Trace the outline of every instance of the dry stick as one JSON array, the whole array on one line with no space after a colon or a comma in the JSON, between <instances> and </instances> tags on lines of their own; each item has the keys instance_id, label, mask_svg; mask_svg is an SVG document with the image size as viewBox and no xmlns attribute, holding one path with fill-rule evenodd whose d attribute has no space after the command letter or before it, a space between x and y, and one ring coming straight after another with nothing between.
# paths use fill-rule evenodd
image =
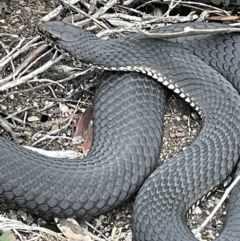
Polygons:
<instances>
[{"instance_id":1,"label":"dry stick","mask_svg":"<svg viewBox=\"0 0 240 241\"><path fill-rule=\"evenodd\" d=\"M61 2L68 7L79 13L83 15L94 22L100 27L103 28L107 28L107 26L103 23L99 21L95 18L92 16L86 13L80 9L69 3L68 4L66 0L60 0L60 2Z\"/></svg>"},{"instance_id":2,"label":"dry stick","mask_svg":"<svg viewBox=\"0 0 240 241\"><path fill-rule=\"evenodd\" d=\"M23 112L31 109L34 108L33 106L31 107L27 107L23 109L20 110L8 115L5 119L8 120L6 119L10 119L19 114Z\"/></svg>"},{"instance_id":3,"label":"dry stick","mask_svg":"<svg viewBox=\"0 0 240 241\"><path fill-rule=\"evenodd\" d=\"M7 54L8 56L9 54L9 53L8 49L3 42L0 42L0 43ZM15 72L15 67L12 60L10 60L11 65L12 67L12 71ZM2 70L1 68L0 71Z\"/></svg>"},{"instance_id":4,"label":"dry stick","mask_svg":"<svg viewBox=\"0 0 240 241\"><path fill-rule=\"evenodd\" d=\"M132 16L127 14L121 13L115 13L109 14L111 13L108 13L104 14L100 17L98 18L101 19L117 18L125 19L123 20L135 21L140 22L142 21L142 17Z\"/></svg>"},{"instance_id":5,"label":"dry stick","mask_svg":"<svg viewBox=\"0 0 240 241\"><path fill-rule=\"evenodd\" d=\"M0 221L1 231L20 230L18 231L25 232L30 232L38 237L43 236L40 234L35 232L42 232L42 233L50 235L62 241L67 241L67 239L65 238L60 234L45 228L40 227L36 226L30 226L22 223L22 222L11 219L1 216L0 217Z\"/></svg>"},{"instance_id":6,"label":"dry stick","mask_svg":"<svg viewBox=\"0 0 240 241\"><path fill-rule=\"evenodd\" d=\"M240 179L240 176L236 176L235 180L232 183L226 190L224 194L218 203L210 214L207 218L199 227L194 233L195 235L201 231L213 217L221 206L233 188L236 186Z\"/></svg>"},{"instance_id":7,"label":"dry stick","mask_svg":"<svg viewBox=\"0 0 240 241\"><path fill-rule=\"evenodd\" d=\"M135 1L136 0L128 0L124 1L123 5L125 6L129 6L131 3Z\"/></svg>"},{"instance_id":8,"label":"dry stick","mask_svg":"<svg viewBox=\"0 0 240 241\"><path fill-rule=\"evenodd\" d=\"M52 11L41 19L41 21L45 22L50 20L56 17L60 14L63 9L63 6L61 5L59 6ZM81 0L67 0L69 1L65 1L71 4L75 4Z\"/></svg>"},{"instance_id":9,"label":"dry stick","mask_svg":"<svg viewBox=\"0 0 240 241\"><path fill-rule=\"evenodd\" d=\"M162 3L162 0L152 0L145 2L136 8L138 9L142 8L151 3Z\"/></svg>"},{"instance_id":10,"label":"dry stick","mask_svg":"<svg viewBox=\"0 0 240 241\"><path fill-rule=\"evenodd\" d=\"M0 68L1 66L0 71L1 71L4 65L2 67L1 65L2 61L4 64L7 59L10 60L7 62L12 61L11 57L14 52L18 49L19 49L22 44L25 40L25 38L22 38L16 47L9 52L6 47L4 48L7 53L7 55L2 59L0 63Z\"/></svg>"},{"instance_id":11,"label":"dry stick","mask_svg":"<svg viewBox=\"0 0 240 241\"><path fill-rule=\"evenodd\" d=\"M14 87L27 82L29 80L33 78L39 74L43 72L51 66L62 59L63 59L63 55L61 55L54 59L50 60L39 68L33 71L27 75L13 81L5 84L1 86L0 87L0 91L3 91Z\"/></svg>"},{"instance_id":12,"label":"dry stick","mask_svg":"<svg viewBox=\"0 0 240 241\"><path fill-rule=\"evenodd\" d=\"M0 33L0 37L8 37L19 38L19 36L17 35L4 33Z\"/></svg>"},{"instance_id":13,"label":"dry stick","mask_svg":"<svg viewBox=\"0 0 240 241\"><path fill-rule=\"evenodd\" d=\"M108 22L114 27L121 27L123 26L127 28L134 28L134 24L128 21L127 21L120 19L108 19Z\"/></svg>"},{"instance_id":14,"label":"dry stick","mask_svg":"<svg viewBox=\"0 0 240 241\"><path fill-rule=\"evenodd\" d=\"M52 87L50 86L48 86L48 87L54 98L58 98L57 97ZM65 88L64 87L64 89L65 89ZM60 102L60 104L61 104L61 103Z\"/></svg>"},{"instance_id":15,"label":"dry stick","mask_svg":"<svg viewBox=\"0 0 240 241\"><path fill-rule=\"evenodd\" d=\"M43 141L50 138L53 139L54 137L54 139L58 138L62 138L64 137L55 136L51 136L52 134L54 135L61 131L62 130L66 130L71 123L73 119L73 118L77 111L80 103L80 99L75 107L75 110L74 111L70 117L66 118L67 124L66 124L60 128L56 130L52 130L49 132L43 137L39 139L32 144L32 146L34 146ZM65 139L69 139L72 140L72 138L65 137Z\"/></svg>"},{"instance_id":16,"label":"dry stick","mask_svg":"<svg viewBox=\"0 0 240 241\"><path fill-rule=\"evenodd\" d=\"M169 39L178 37L189 36L193 36L205 34L222 33L240 32L240 28L228 28L210 29L196 29L189 27L185 27L183 31L171 33L162 33L164 34L158 33L152 33L141 29L136 26L137 31L141 34L145 36L150 38L163 39Z\"/></svg>"},{"instance_id":17,"label":"dry stick","mask_svg":"<svg viewBox=\"0 0 240 241\"><path fill-rule=\"evenodd\" d=\"M33 52L31 54L23 63L28 61L29 63L24 70L20 73L19 74L18 78L19 78L35 64L39 60L44 57L54 49L54 48L51 49L47 51L40 56L38 55L42 52L46 49L47 49L48 45L46 44L41 45L38 49L37 49ZM29 62L30 61L32 62Z\"/></svg>"},{"instance_id":18,"label":"dry stick","mask_svg":"<svg viewBox=\"0 0 240 241\"><path fill-rule=\"evenodd\" d=\"M88 10L88 14L90 15L94 13L96 11L98 0L93 0L88 2L90 3L88 4L87 5L85 1L85 4L82 5L85 6ZM84 4L84 1L83 2Z\"/></svg>"},{"instance_id":19,"label":"dry stick","mask_svg":"<svg viewBox=\"0 0 240 241\"><path fill-rule=\"evenodd\" d=\"M83 156L80 152L72 150L61 150L57 151L47 150L42 149L30 146L22 146L25 148L38 153L45 156L54 158L63 159L71 159L82 158Z\"/></svg>"},{"instance_id":20,"label":"dry stick","mask_svg":"<svg viewBox=\"0 0 240 241\"><path fill-rule=\"evenodd\" d=\"M134 17L133 21L137 20L141 20L138 22L141 22L141 26L146 26L149 24L168 23L183 22L187 22L192 21L198 18L198 16L194 13L196 12L192 12L187 16L179 16L161 17L157 17L151 16L151 20L149 20L143 21L142 18L138 17ZM119 26L119 28L110 29L102 30L103 31L97 33L97 36L101 37L108 36L111 34L126 32L136 32L135 25L135 24L128 21L119 20L115 19L109 19L107 20L116 26ZM110 16L114 17L119 15L117 14L105 14L99 18L107 18ZM78 26L90 21L91 20L87 19L86 20L78 22L77 23ZM120 16L120 17L127 18L125 16L121 15ZM92 28L86 28L89 30Z\"/></svg>"},{"instance_id":21,"label":"dry stick","mask_svg":"<svg viewBox=\"0 0 240 241\"><path fill-rule=\"evenodd\" d=\"M148 20L141 22L141 26L142 24L143 26L149 24L158 23L156 22L161 23L170 23L187 22L192 21L198 18L198 14L197 16L194 11L192 12L190 12L189 15L185 16L177 16L179 15L175 16L163 17L157 17L153 19L149 20Z\"/></svg>"},{"instance_id":22,"label":"dry stick","mask_svg":"<svg viewBox=\"0 0 240 241\"><path fill-rule=\"evenodd\" d=\"M236 26L240 27L240 23L230 23L229 26L235 27Z\"/></svg>"},{"instance_id":23,"label":"dry stick","mask_svg":"<svg viewBox=\"0 0 240 241\"><path fill-rule=\"evenodd\" d=\"M5 52L9 53L8 49L7 51L6 49L8 48L6 48L4 43L1 41L0 42L0 47L1 45L3 49L5 49ZM13 69L14 71L14 66L12 61L10 62ZM2 76L2 72L0 75L1 77L0 78L2 78L3 74ZM0 71L3 72L1 68L0 67Z\"/></svg>"},{"instance_id":24,"label":"dry stick","mask_svg":"<svg viewBox=\"0 0 240 241\"><path fill-rule=\"evenodd\" d=\"M144 17L146 16L149 17L147 16L154 17L153 15L145 13L146 12L142 12L133 8L128 7L123 5L118 5L117 8L126 10L128 12L132 12L140 15Z\"/></svg>"},{"instance_id":25,"label":"dry stick","mask_svg":"<svg viewBox=\"0 0 240 241\"><path fill-rule=\"evenodd\" d=\"M182 0L175 1L174 0L170 1L170 2L168 10L164 13L163 17L169 17L170 12L179 4Z\"/></svg>"},{"instance_id":26,"label":"dry stick","mask_svg":"<svg viewBox=\"0 0 240 241\"><path fill-rule=\"evenodd\" d=\"M0 62L0 72L2 68L7 64L8 64L8 62L13 60L17 58L18 56L32 47L38 46L38 45L42 43L37 42L40 38L40 36L37 36L27 43L20 49L18 49L15 53L11 54L11 53L5 57ZM2 79L1 81L0 79L0 85L1 83ZM36 42L38 43L35 43Z\"/></svg>"},{"instance_id":27,"label":"dry stick","mask_svg":"<svg viewBox=\"0 0 240 241\"><path fill-rule=\"evenodd\" d=\"M61 86L59 87L64 89L64 87L59 83L62 83L76 78L80 76L85 74L93 68L90 68L86 70L81 72L74 73L71 75L63 79L56 81L48 79L36 79L38 80L33 79L28 81L29 83L40 82L46 82L49 84L43 84L27 89L26 89L19 91L13 91L8 94L15 94L27 92L35 90L41 88L46 87L53 84L56 85Z\"/></svg>"},{"instance_id":28,"label":"dry stick","mask_svg":"<svg viewBox=\"0 0 240 241\"><path fill-rule=\"evenodd\" d=\"M11 79L15 79L18 74L20 73L19 77L25 72L34 64L33 60L37 58L38 55L48 47L48 45L46 44L44 44L40 46L27 57L16 69L14 73L12 73L5 78L1 80L1 85L4 84L5 84L11 80ZM22 73L19 72L26 68Z\"/></svg>"},{"instance_id":29,"label":"dry stick","mask_svg":"<svg viewBox=\"0 0 240 241\"><path fill-rule=\"evenodd\" d=\"M183 22L187 22L192 21L198 18L199 17L195 14L194 13L196 12L192 12L187 16L180 16L160 17L152 17L152 19L150 20L143 21L139 21L139 24L141 24L141 26L146 26L149 24L155 24L168 22L167 23ZM129 23L129 21L125 21L121 20L121 24L118 28L103 30L97 33L97 36L100 37L108 36L111 34L127 32L135 32L137 31L135 27L136 27L136 23ZM108 19L108 21L115 24L116 26L118 23L116 19L115 18L115 22L112 22L112 19ZM105 14L101 17L99 18L105 17L106 14ZM111 14L111 16L114 16L116 14ZM139 17L135 17L133 18L137 18ZM139 19L141 19L140 16ZM123 26L124 24L124 28Z\"/></svg>"},{"instance_id":30,"label":"dry stick","mask_svg":"<svg viewBox=\"0 0 240 241\"><path fill-rule=\"evenodd\" d=\"M37 83L42 82L43 82L51 83L45 86L47 87L51 86L49 85L52 84L56 85L65 90L65 87L58 82L54 81L56 80L44 79L40 79L34 80L35 79L29 81L29 83L39 82Z\"/></svg>"},{"instance_id":31,"label":"dry stick","mask_svg":"<svg viewBox=\"0 0 240 241\"><path fill-rule=\"evenodd\" d=\"M110 241L110 239L106 237L103 233L98 230L92 225L88 222L86 220L85 222L88 226L94 230L99 234L106 240L104 241ZM98 238L98 237L93 235L94 238ZM93 234L89 233L90 236L93 236L91 235ZM102 240L101 238L100 240Z\"/></svg>"},{"instance_id":32,"label":"dry stick","mask_svg":"<svg viewBox=\"0 0 240 241\"><path fill-rule=\"evenodd\" d=\"M179 4L184 7L193 8L199 10L203 10L202 8L193 6L191 5L195 5L208 8L209 9L216 10L221 12L228 16L231 15L230 13L220 8L215 7L204 3L198 2L184 1ZM171 0L167 1L164 2L166 2L173 1Z\"/></svg>"},{"instance_id":33,"label":"dry stick","mask_svg":"<svg viewBox=\"0 0 240 241\"><path fill-rule=\"evenodd\" d=\"M118 0L109 0L104 6L98 9L99 10L95 12L92 16L93 17L97 19L98 18L107 11L111 8L118 3Z\"/></svg>"},{"instance_id":34,"label":"dry stick","mask_svg":"<svg viewBox=\"0 0 240 241\"><path fill-rule=\"evenodd\" d=\"M18 136L13 130L8 122L0 117L0 126L7 132L11 135L14 140L16 140L17 136Z\"/></svg>"},{"instance_id":35,"label":"dry stick","mask_svg":"<svg viewBox=\"0 0 240 241\"><path fill-rule=\"evenodd\" d=\"M186 7L193 7L190 5L196 5L204 7L206 7L213 10L217 10L225 14L226 15L230 15L230 13L224 10L213 6L198 2L184 1L183 1L179 4ZM169 0L171 1L173 0Z\"/></svg>"}]
</instances>

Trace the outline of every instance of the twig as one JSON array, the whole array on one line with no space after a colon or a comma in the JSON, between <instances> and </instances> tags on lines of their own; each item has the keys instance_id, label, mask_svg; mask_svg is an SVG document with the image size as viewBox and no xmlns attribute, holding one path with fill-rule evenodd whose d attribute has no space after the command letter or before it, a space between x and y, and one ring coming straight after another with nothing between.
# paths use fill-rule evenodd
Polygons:
<instances>
[{"instance_id":1,"label":"twig","mask_svg":"<svg viewBox=\"0 0 240 241\"><path fill-rule=\"evenodd\" d=\"M55 18L56 17L62 12L63 8L63 6L61 5L59 6L52 11L41 19L41 21L45 22ZM67 2L70 4L75 4L81 0L68 0Z\"/></svg>"},{"instance_id":2,"label":"twig","mask_svg":"<svg viewBox=\"0 0 240 241\"><path fill-rule=\"evenodd\" d=\"M38 42L37 41L42 37L38 36L37 36L27 43L20 49L19 49L14 53L12 53L12 51L0 61L0 72L2 69L8 62L13 60L18 57L18 56L26 51L32 47L33 47L37 46L41 44L42 43ZM38 43L34 44L36 42Z\"/></svg>"},{"instance_id":3,"label":"twig","mask_svg":"<svg viewBox=\"0 0 240 241\"><path fill-rule=\"evenodd\" d=\"M140 22L142 21L142 17L132 16L127 14L121 13L106 13L108 14L104 14L100 17L98 18L102 19L117 18L119 18L131 21L135 21Z\"/></svg>"},{"instance_id":4,"label":"twig","mask_svg":"<svg viewBox=\"0 0 240 241\"><path fill-rule=\"evenodd\" d=\"M145 36L150 38L163 39L167 39L186 36L193 36L205 34L222 33L240 32L240 28L227 28L209 29L194 29L190 27L185 27L183 31L171 33L162 33L164 34L158 33L152 33L141 29L136 26L137 31L141 34Z\"/></svg>"},{"instance_id":5,"label":"twig","mask_svg":"<svg viewBox=\"0 0 240 241\"><path fill-rule=\"evenodd\" d=\"M132 4L135 0L125 0L123 4L124 6L128 6Z\"/></svg>"},{"instance_id":6,"label":"twig","mask_svg":"<svg viewBox=\"0 0 240 241\"><path fill-rule=\"evenodd\" d=\"M5 78L1 80L1 85L6 83L10 81L11 79L15 79L19 73L22 69L26 68L19 76L19 77L24 73L34 64L33 60L43 51L47 48L47 44L44 44L40 46L27 57L16 69L14 73L12 73ZM47 51L46 55L48 53Z\"/></svg>"},{"instance_id":7,"label":"twig","mask_svg":"<svg viewBox=\"0 0 240 241\"><path fill-rule=\"evenodd\" d=\"M222 9L218 8L217 7L206 4L199 2L183 1L182 1L180 5L190 8L192 8L191 4L192 5L195 5L205 7L209 9L216 10L217 10L225 14L226 15L230 15L229 12L226 11ZM169 0L165 2L171 1L173 0Z\"/></svg>"},{"instance_id":8,"label":"twig","mask_svg":"<svg viewBox=\"0 0 240 241\"><path fill-rule=\"evenodd\" d=\"M63 55L61 55L56 58L57 59L52 59L50 60L46 63L37 69L26 75L20 78L5 84L1 86L0 87L0 91L8 90L9 89L22 84L25 83L39 74L43 72L51 66L56 63L62 59L63 59Z\"/></svg>"},{"instance_id":9,"label":"twig","mask_svg":"<svg viewBox=\"0 0 240 241\"><path fill-rule=\"evenodd\" d=\"M11 135L14 140L16 140L18 135L12 130L12 128L8 122L0 117L0 126L7 132Z\"/></svg>"},{"instance_id":10,"label":"twig","mask_svg":"<svg viewBox=\"0 0 240 241\"><path fill-rule=\"evenodd\" d=\"M43 235L41 233L50 235L62 241L66 241L68 240L61 235L62 234L57 233L45 228L36 226L30 226L22 223L22 222L11 219L1 216L0 217L0 221L1 231L5 231L16 230L23 232L30 232L36 237L43 237Z\"/></svg>"},{"instance_id":11,"label":"twig","mask_svg":"<svg viewBox=\"0 0 240 241\"><path fill-rule=\"evenodd\" d=\"M78 109L79 103L80 105L80 100L79 100L76 106L74 111L71 116L67 118L65 122L68 121L67 124L66 124L60 128L56 130L53 130L48 133L43 137L33 143L32 146L34 146L43 141L49 138L51 139L53 138L55 139L60 137L56 136L52 136L50 135L55 134L61 131L62 130L68 129L67 128L71 123L73 119L73 118L76 113ZM65 139L69 139L72 140L72 138L69 138L65 137ZM62 136L61 138L63 138Z\"/></svg>"},{"instance_id":12,"label":"twig","mask_svg":"<svg viewBox=\"0 0 240 241\"><path fill-rule=\"evenodd\" d=\"M34 83L44 82L52 84L57 85L61 88L64 89L66 88L58 82L55 81L50 79L36 79L38 80L32 79L34 80L30 80L29 83L33 83L36 82ZM47 84L47 87L51 87L49 86L51 85Z\"/></svg>"},{"instance_id":13,"label":"twig","mask_svg":"<svg viewBox=\"0 0 240 241\"><path fill-rule=\"evenodd\" d=\"M99 10L95 12L92 16L93 17L97 19L98 18L108 10L118 3L118 0L109 0L104 6L98 9Z\"/></svg>"},{"instance_id":14,"label":"twig","mask_svg":"<svg viewBox=\"0 0 240 241\"><path fill-rule=\"evenodd\" d=\"M165 17L157 17L153 19L141 22L142 27L143 26L148 24L161 23L171 23L186 22L190 22L195 20L198 19L198 15L196 15L194 11L192 12L191 12L186 16L178 16L180 15Z\"/></svg>"},{"instance_id":15,"label":"twig","mask_svg":"<svg viewBox=\"0 0 240 241\"><path fill-rule=\"evenodd\" d=\"M30 83L39 82L37 83L47 82L47 84L43 84L27 89L23 89L20 91L13 91L8 93L8 95L13 94L24 93L35 90L41 88L48 87L50 85L59 85L62 89L62 87L65 88L59 83L62 83L76 78L80 76L85 74L92 69L92 67L82 71L81 71L74 73L67 77L60 80L56 81L49 79L34 79L27 81Z\"/></svg>"},{"instance_id":16,"label":"twig","mask_svg":"<svg viewBox=\"0 0 240 241\"><path fill-rule=\"evenodd\" d=\"M164 17L169 17L170 12L179 4L180 4L180 3L182 0L175 1L173 0L172 1L168 1L170 2L168 10L167 10L163 16Z\"/></svg>"},{"instance_id":17,"label":"twig","mask_svg":"<svg viewBox=\"0 0 240 241\"><path fill-rule=\"evenodd\" d=\"M14 34L2 33L0 33L0 37L8 37L19 38L19 36Z\"/></svg>"},{"instance_id":18,"label":"twig","mask_svg":"<svg viewBox=\"0 0 240 241\"><path fill-rule=\"evenodd\" d=\"M79 158L83 156L82 154L76 151L71 150L57 151L43 150L43 149L27 146L22 146L25 148L38 153L42 155L44 155L48 157L64 159L70 159Z\"/></svg>"},{"instance_id":19,"label":"twig","mask_svg":"<svg viewBox=\"0 0 240 241\"><path fill-rule=\"evenodd\" d=\"M20 66L25 67L27 67L21 72L20 72L18 77L20 78L23 74L27 72L32 66L42 58L46 56L46 55L52 51L52 49L51 49L48 51L47 51L40 56L39 56L41 52L43 52L46 48L47 50L48 46L47 44L42 44L44 45L40 45L39 48L38 48L30 54Z\"/></svg>"},{"instance_id":20,"label":"twig","mask_svg":"<svg viewBox=\"0 0 240 241\"><path fill-rule=\"evenodd\" d=\"M10 119L19 114L30 109L35 108L33 107L27 107L25 108L14 112L14 113L10 114L6 117L6 121L8 119Z\"/></svg>"},{"instance_id":21,"label":"twig","mask_svg":"<svg viewBox=\"0 0 240 241\"><path fill-rule=\"evenodd\" d=\"M230 186L227 188L224 194L216 206L207 218L199 227L199 228L194 231L194 233L195 235L201 231L213 217L221 206L233 188L236 186L240 179L240 176L237 176Z\"/></svg>"},{"instance_id":22,"label":"twig","mask_svg":"<svg viewBox=\"0 0 240 241\"><path fill-rule=\"evenodd\" d=\"M0 43L7 54L8 55L10 55L10 51L9 53L8 49L3 42L0 41ZM12 67L12 71L15 72L15 67L12 60L10 60L10 63ZM1 68L0 71L2 70Z\"/></svg>"},{"instance_id":23,"label":"twig","mask_svg":"<svg viewBox=\"0 0 240 241\"><path fill-rule=\"evenodd\" d=\"M59 0L61 3L65 5L71 9L72 9L77 12L83 15L89 19L90 19L94 22L100 27L103 28L107 28L107 26L103 23L97 20L97 19L90 15L80 9L69 3L65 0Z\"/></svg>"},{"instance_id":24,"label":"twig","mask_svg":"<svg viewBox=\"0 0 240 241\"><path fill-rule=\"evenodd\" d=\"M25 40L25 38L22 38L19 42L16 47L9 52L9 50L8 52L6 47L4 47L4 48L7 53L7 54L2 60L0 63L1 70L0 68L1 71L3 69L1 68L5 65L1 66L2 61L4 64L6 60L11 61L14 59L11 59L12 54L18 49L19 49L21 45L22 45Z\"/></svg>"},{"instance_id":25,"label":"twig","mask_svg":"<svg viewBox=\"0 0 240 241\"><path fill-rule=\"evenodd\" d=\"M151 3L163 3L162 0L149 0L151 1L147 1L142 4L135 9L138 9L143 8L144 7Z\"/></svg>"},{"instance_id":26,"label":"twig","mask_svg":"<svg viewBox=\"0 0 240 241\"><path fill-rule=\"evenodd\" d=\"M110 241L110 239L106 237L103 233L98 230L92 225L88 222L86 220L85 222L88 226L94 230L104 238L105 241ZM88 232L91 237L92 235L94 239L98 238L98 237L89 232ZM104 240L102 239L97 239L101 241Z\"/></svg>"},{"instance_id":27,"label":"twig","mask_svg":"<svg viewBox=\"0 0 240 241\"><path fill-rule=\"evenodd\" d=\"M112 24L116 26L120 26L121 27L117 28L103 30L97 33L97 36L100 37L108 36L111 34L128 32L132 32L137 31L136 26L136 21L131 23L132 22L120 20L117 21L115 18L115 22L113 19L108 19L108 21ZM161 23L170 23L183 22L187 22L192 21L198 18L198 16L193 12L186 16L180 16L160 17L153 17L153 15L151 20L144 21L142 20L138 23L145 27L150 25ZM140 17L136 17L134 18L139 18L139 20L141 19Z\"/></svg>"}]
</instances>

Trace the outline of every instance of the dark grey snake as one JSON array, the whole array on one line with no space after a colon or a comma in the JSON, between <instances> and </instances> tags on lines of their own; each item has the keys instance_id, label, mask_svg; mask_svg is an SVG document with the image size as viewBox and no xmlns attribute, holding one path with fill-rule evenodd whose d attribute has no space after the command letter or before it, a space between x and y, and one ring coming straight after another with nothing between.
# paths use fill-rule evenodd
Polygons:
<instances>
[{"instance_id":1,"label":"dark grey snake","mask_svg":"<svg viewBox=\"0 0 240 241\"><path fill-rule=\"evenodd\" d=\"M107 70L100 80L96 94L94 108L95 130L93 146L87 158L81 161L61 161L44 157L24 149L2 138L0 140L0 201L9 207L26 209L27 211L45 216L69 216L85 218L105 212L119 205L134 193L141 187L136 200L133 216L133 232L136 240L186 241L195 239L185 223L186 213L189 208L225 180L237 166L240 155L240 88L240 36L236 34L212 35L178 39L173 42L147 38L137 34L130 35L116 40L103 41L88 31L57 21L44 23L40 29L49 40L78 59ZM159 156L161 147L163 106L166 96L166 92L157 81L163 84L183 98L200 114L204 122L202 130L194 142L186 149L152 172ZM227 241L240 240L240 183L232 190L226 222L221 234L216 240ZM196 28L220 28L221 24L194 23L188 24ZM160 32L169 31L181 31L187 24L180 24L156 30ZM204 63L201 59L208 63L211 67ZM128 72L114 72L120 70Z\"/></svg>"}]
</instances>

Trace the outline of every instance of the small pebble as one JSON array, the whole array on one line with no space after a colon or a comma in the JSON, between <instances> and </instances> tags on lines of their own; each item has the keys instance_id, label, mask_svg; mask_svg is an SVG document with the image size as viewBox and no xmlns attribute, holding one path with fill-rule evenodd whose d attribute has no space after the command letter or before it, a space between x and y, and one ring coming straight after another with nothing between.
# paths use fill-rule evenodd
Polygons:
<instances>
[{"instance_id":1,"label":"small pebble","mask_svg":"<svg viewBox=\"0 0 240 241\"><path fill-rule=\"evenodd\" d=\"M174 118L178 121L180 121L182 119L178 116L177 116Z\"/></svg>"},{"instance_id":2,"label":"small pebble","mask_svg":"<svg viewBox=\"0 0 240 241\"><path fill-rule=\"evenodd\" d=\"M67 105L60 103L59 106L60 111L64 113L68 113L69 111L69 107Z\"/></svg>"},{"instance_id":3,"label":"small pebble","mask_svg":"<svg viewBox=\"0 0 240 241\"><path fill-rule=\"evenodd\" d=\"M36 122L40 120L41 119L37 116L31 116L27 118L28 122Z\"/></svg>"},{"instance_id":4,"label":"small pebble","mask_svg":"<svg viewBox=\"0 0 240 241\"><path fill-rule=\"evenodd\" d=\"M14 99L14 95L12 94L10 94L9 97L12 101Z\"/></svg>"}]
</instances>

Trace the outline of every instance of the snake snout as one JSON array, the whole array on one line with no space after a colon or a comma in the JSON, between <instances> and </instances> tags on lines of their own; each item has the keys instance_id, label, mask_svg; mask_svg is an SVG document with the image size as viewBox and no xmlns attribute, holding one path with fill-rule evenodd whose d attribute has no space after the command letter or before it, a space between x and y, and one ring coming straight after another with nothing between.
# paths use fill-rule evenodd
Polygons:
<instances>
[{"instance_id":1,"label":"snake snout","mask_svg":"<svg viewBox=\"0 0 240 241\"><path fill-rule=\"evenodd\" d=\"M66 23L61 21L50 21L48 22L40 23L38 28L41 35L46 36L47 39L51 39L53 41L58 41L58 40L66 42L74 42L78 40L79 40L79 36L82 36L81 33L86 31L82 29Z\"/></svg>"},{"instance_id":2,"label":"snake snout","mask_svg":"<svg viewBox=\"0 0 240 241\"><path fill-rule=\"evenodd\" d=\"M60 39L65 41L69 41L67 40L71 39L71 33L69 37L69 33L64 31L64 25L65 23L57 21L52 21L54 22L49 22L41 23L39 24L38 29L40 33L43 37L45 39L49 42L55 42L55 43Z\"/></svg>"},{"instance_id":3,"label":"snake snout","mask_svg":"<svg viewBox=\"0 0 240 241\"><path fill-rule=\"evenodd\" d=\"M48 21L50 22L45 22L39 25L39 31L45 41L49 43L57 49L64 53L67 53L75 59L82 60L88 63L94 62L94 59L92 57L93 53L96 52L96 48L93 48L93 46L104 46L106 42L104 42L93 33L88 31L85 29L59 21Z\"/></svg>"}]
</instances>

